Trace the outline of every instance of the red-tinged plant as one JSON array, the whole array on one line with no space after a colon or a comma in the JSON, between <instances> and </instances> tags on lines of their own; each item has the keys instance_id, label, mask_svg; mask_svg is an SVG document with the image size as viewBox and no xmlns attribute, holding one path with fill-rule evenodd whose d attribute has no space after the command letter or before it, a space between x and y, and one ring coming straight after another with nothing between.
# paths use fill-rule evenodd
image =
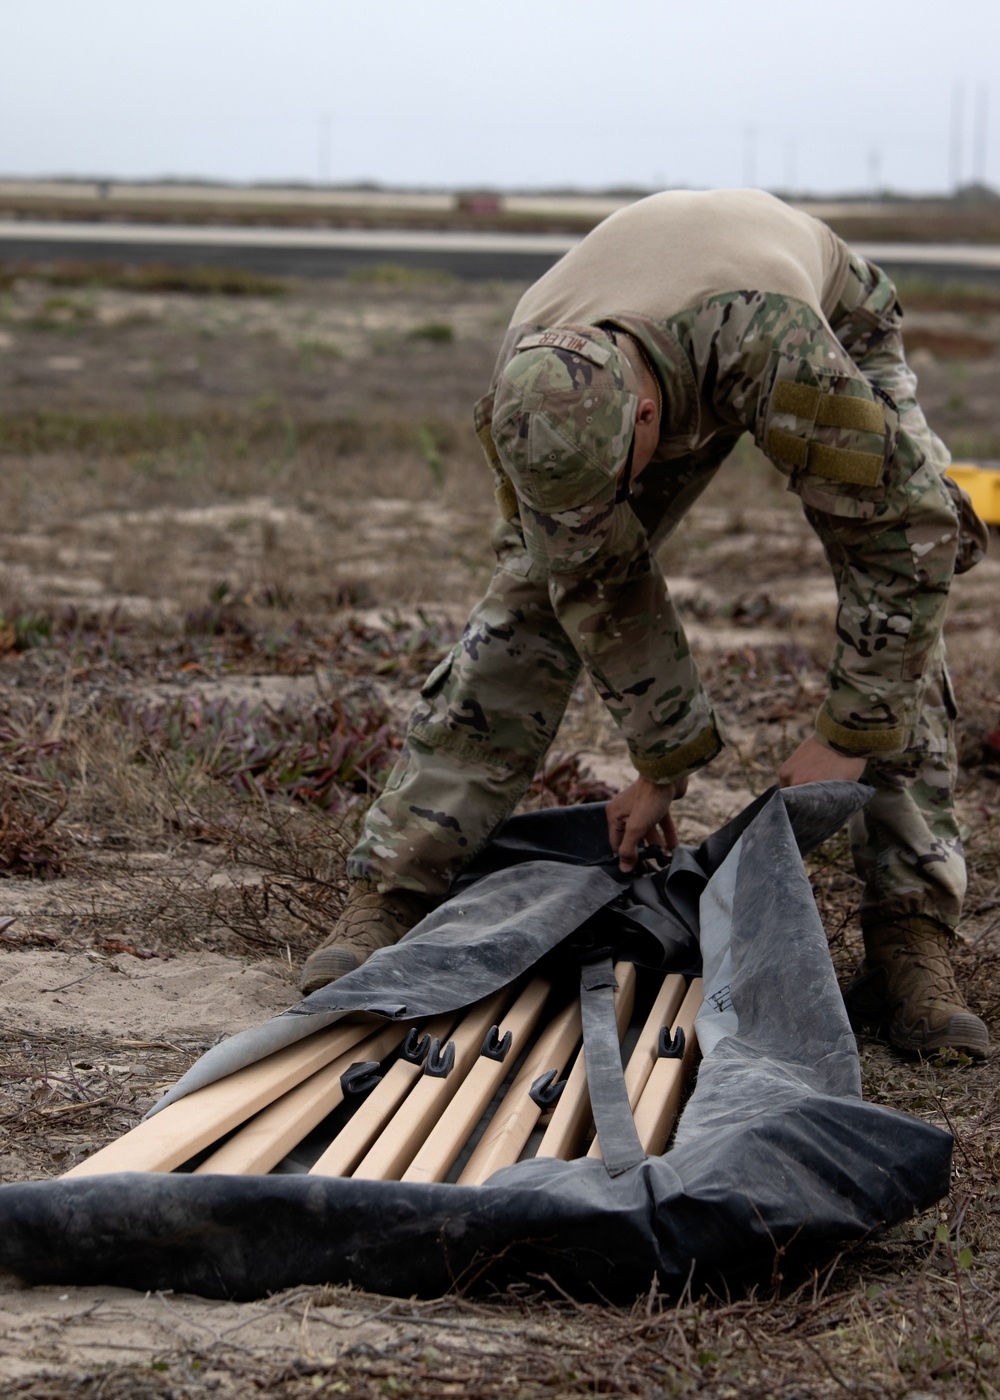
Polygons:
<instances>
[{"instance_id":1,"label":"red-tinged plant","mask_svg":"<svg viewBox=\"0 0 1000 1400\"><path fill-rule=\"evenodd\" d=\"M197 764L241 793L259 797L277 797L310 803L328 810L338 810L361 795L376 793L400 743L390 731L390 716L382 707L368 707L339 700L322 700L305 707L288 702L278 708L193 695L178 698L165 705L126 706L122 717L128 727L152 753L171 754L190 765Z\"/></svg>"},{"instance_id":2,"label":"red-tinged plant","mask_svg":"<svg viewBox=\"0 0 1000 1400\"><path fill-rule=\"evenodd\" d=\"M66 844L61 834L52 830L66 808L66 793L59 787L54 808L37 815L29 809L28 802L37 805L37 794L25 795L9 788L0 792L0 877L20 877L54 878L64 873Z\"/></svg>"},{"instance_id":3,"label":"red-tinged plant","mask_svg":"<svg viewBox=\"0 0 1000 1400\"><path fill-rule=\"evenodd\" d=\"M597 778L583 763L578 753L565 754L555 753L549 755L544 765L534 777L526 795L526 803L532 807L564 806L585 803L606 801L615 795L615 789Z\"/></svg>"}]
</instances>

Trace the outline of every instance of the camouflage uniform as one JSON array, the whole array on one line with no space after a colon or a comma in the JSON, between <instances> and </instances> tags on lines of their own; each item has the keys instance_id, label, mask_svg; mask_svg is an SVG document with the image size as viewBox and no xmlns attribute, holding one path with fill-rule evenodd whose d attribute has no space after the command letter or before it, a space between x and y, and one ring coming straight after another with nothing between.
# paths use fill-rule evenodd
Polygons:
<instances>
[{"instance_id":1,"label":"camouflage uniform","mask_svg":"<svg viewBox=\"0 0 1000 1400\"><path fill-rule=\"evenodd\" d=\"M662 321L630 313L601 317L606 333L586 325L544 335L542 326L514 325L505 341L493 390L476 405L476 428L497 477L496 573L457 645L429 677L411 717L405 748L350 860L349 875L372 878L381 890L406 889L438 898L519 800L552 740L583 665L622 732L638 773L654 781L677 780L713 759L723 741L655 556L745 430L789 480L826 550L839 592L835 644L815 734L828 748L869 759L865 776L877 793L851 829L855 858L865 883L862 919L920 913L955 927L965 886L964 862L952 805L954 704L945 666L942 629L959 534L956 506L941 477L950 458L915 402L915 378L903 358L896 290L881 271L850 256L836 305L825 318L814 306L786 294L741 290L714 295ZM634 338L664 391L660 448L627 497L586 469L570 494L558 493L567 471L558 437L529 413L564 393L580 414L596 412L586 386L620 370L613 339L620 330ZM623 435L611 455L617 471L635 416L624 380L620 423L576 422L576 434Z\"/></svg>"}]
</instances>

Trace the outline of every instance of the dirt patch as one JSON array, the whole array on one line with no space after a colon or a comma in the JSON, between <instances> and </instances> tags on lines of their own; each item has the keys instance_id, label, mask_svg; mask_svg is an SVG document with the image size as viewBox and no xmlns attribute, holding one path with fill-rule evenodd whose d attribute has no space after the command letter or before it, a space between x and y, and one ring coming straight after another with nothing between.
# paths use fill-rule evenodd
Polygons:
<instances>
[{"instance_id":1,"label":"dirt patch","mask_svg":"<svg viewBox=\"0 0 1000 1400\"><path fill-rule=\"evenodd\" d=\"M977 360L994 358L997 348L997 342L994 338L975 334L928 329L915 329L907 335L907 343L914 351L924 350L942 359L961 360Z\"/></svg>"},{"instance_id":2,"label":"dirt patch","mask_svg":"<svg viewBox=\"0 0 1000 1400\"><path fill-rule=\"evenodd\" d=\"M240 966L235 960L208 953L145 957L141 948L132 953L9 952L3 959L0 991L7 1013L17 1025L35 1035L78 1032L84 1037L100 1035L113 1025L122 1038L143 1036L153 1024L160 1039L197 1038L207 1045L281 1011L299 999L290 969L285 974L274 961Z\"/></svg>"},{"instance_id":3,"label":"dirt patch","mask_svg":"<svg viewBox=\"0 0 1000 1400\"><path fill-rule=\"evenodd\" d=\"M401 275L386 283L332 283L240 298L14 280L0 301L0 558L0 745L8 868L59 876L0 882L0 988L6 1012L0 1036L0 1180L51 1177L128 1128L209 1043L294 1001L293 968L326 931L344 899L343 855L388 765L417 684L447 647L489 575L492 489L470 422L519 287L446 285ZM0 1288L0 1337L7 1394L37 1397L370 1394L666 1395L998 1394L995 1339L997 1075L992 1063L910 1063L865 1040L861 1055L867 1096L953 1127L958 1143L953 1194L939 1212L838 1259L786 1260L744 1300L642 1298L631 1312L567 1305L537 1281L503 1300L422 1304L312 1288L249 1306L91 1290ZM697 842L773 781L778 764L809 730L822 693L834 602L820 547L776 473L742 446L662 557L731 742L677 806L682 839ZM1000 562L990 559L955 585L949 641L962 712L960 809L969 831L970 892L958 967L974 1008L997 1030L996 970L1000 951L1000 767L988 740L1000 721L1000 675L995 634ZM963 456L1000 442L995 357L944 359L926 336L998 340L993 308L960 300L918 313L926 345L915 354L930 421ZM627 751L590 686L579 686L532 803L571 800L628 779ZM843 835L819 851L810 870L838 972L846 977L858 958L856 882ZM337 733L369 758L321 782L334 757L319 742Z\"/></svg>"}]
</instances>

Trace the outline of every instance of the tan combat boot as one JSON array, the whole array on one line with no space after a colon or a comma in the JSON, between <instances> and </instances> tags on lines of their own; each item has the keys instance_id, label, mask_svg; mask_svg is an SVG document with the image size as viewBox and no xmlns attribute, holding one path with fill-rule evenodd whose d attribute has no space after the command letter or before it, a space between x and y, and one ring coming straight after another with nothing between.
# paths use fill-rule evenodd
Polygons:
<instances>
[{"instance_id":1,"label":"tan combat boot","mask_svg":"<svg viewBox=\"0 0 1000 1400\"><path fill-rule=\"evenodd\" d=\"M948 949L953 936L945 926L930 918L915 916L864 929L865 958L843 994L852 1028L886 1036L893 1045L906 1051L929 1053L946 1046L979 1058L987 1056L990 1036L982 1020L970 1011L956 984Z\"/></svg>"},{"instance_id":2,"label":"tan combat boot","mask_svg":"<svg viewBox=\"0 0 1000 1400\"><path fill-rule=\"evenodd\" d=\"M383 894L377 891L374 881L359 878L350 883L348 901L328 939L308 957L302 968L299 988L307 995L356 969L377 949L396 943L429 912L433 902L415 893L399 891Z\"/></svg>"}]
</instances>

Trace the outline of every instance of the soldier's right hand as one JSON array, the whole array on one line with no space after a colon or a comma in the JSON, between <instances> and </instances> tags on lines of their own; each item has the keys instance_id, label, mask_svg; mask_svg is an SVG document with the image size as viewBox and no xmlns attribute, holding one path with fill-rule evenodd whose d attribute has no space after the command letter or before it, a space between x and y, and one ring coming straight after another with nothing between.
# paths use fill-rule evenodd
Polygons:
<instances>
[{"instance_id":1,"label":"soldier's right hand","mask_svg":"<svg viewBox=\"0 0 1000 1400\"><path fill-rule=\"evenodd\" d=\"M657 784L640 776L609 802L606 811L610 844L619 858L619 867L623 873L630 873L637 865L639 845L643 843L660 846L671 852L680 842L670 810L673 799L686 793L688 782L686 777L675 783Z\"/></svg>"}]
</instances>

